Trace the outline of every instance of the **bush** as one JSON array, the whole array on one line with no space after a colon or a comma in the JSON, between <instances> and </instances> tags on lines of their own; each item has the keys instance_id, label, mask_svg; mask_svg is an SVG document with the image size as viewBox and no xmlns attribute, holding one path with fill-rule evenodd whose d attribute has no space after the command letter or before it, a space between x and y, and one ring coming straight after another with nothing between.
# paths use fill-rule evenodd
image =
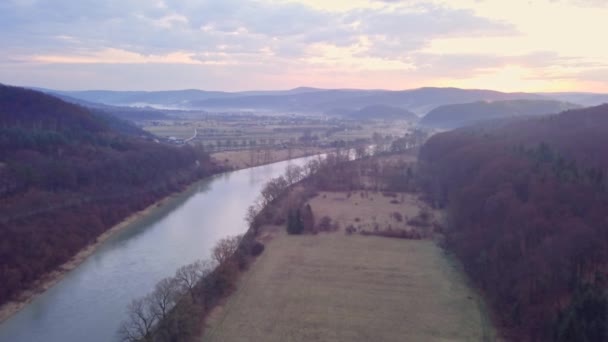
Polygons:
<instances>
[{"instance_id":1,"label":"bush","mask_svg":"<svg viewBox=\"0 0 608 342\"><path fill-rule=\"evenodd\" d=\"M397 194L392 192L383 192L383 194L382 192L383 196L387 197L396 198L397 196Z\"/></svg>"},{"instance_id":2,"label":"bush","mask_svg":"<svg viewBox=\"0 0 608 342\"><path fill-rule=\"evenodd\" d=\"M394 212L392 215L396 221L401 222L403 221L403 216L398 212Z\"/></svg>"},{"instance_id":3,"label":"bush","mask_svg":"<svg viewBox=\"0 0 608 342\"><path fill-rule=\"evenodd\" d=\"M352 225L349 225L346 229L345 231L347 235L350 235L356 232L356 228Z\"/></svg>"},{"instance_id":4,"label":"bush","mask_svg":"<svg viewBox=\"0 0 608 342\"><path fill-rule=\"evenodd\" d=\"M251 248L251 255L254 256L258 256L264 251L265 247L261 242L257 241L256 240Z\"/></svg>"},{"instance_id":5,"label":"bush","mask_svg":"<svg viewBox=\"0 0 608 342\"><path fill-rule=\"evenodd\" d=\"M319 231L330 231L332 228L332 221L330 217L326 216L325 216L323 217L322 217L317 226Z\"/></svg>"},{"instance_id":6,"label":"bush","mask_svg":"<svg viewBox=\"0 0 608 342\"><path fill-rule=\"evenodd\" d=\"M301 210L298 209L294 210L289 210L287 220L287 230L288 234L293 235L297 235L302 233L304 229L304 226L302 222L301 217L300 211Z\"/></svg>"}]
</instances>

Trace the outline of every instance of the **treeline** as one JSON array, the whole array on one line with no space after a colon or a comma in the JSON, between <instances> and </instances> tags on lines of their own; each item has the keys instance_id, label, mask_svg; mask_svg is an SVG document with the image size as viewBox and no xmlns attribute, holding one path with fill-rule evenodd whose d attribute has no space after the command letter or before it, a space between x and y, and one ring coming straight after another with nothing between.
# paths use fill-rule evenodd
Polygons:
<instances>
[{"instance_id":1,"label":"treeline","mask_svg":"<svg viewBox=\"0 0 608 342\"><path fill-rule=\"evenodd\" d=\"M199 261L180 267L176 272L174 276L165 278L158 282L153 291L144 297L133 300L127 307L127 318L121 325L118 332L119 338L126 342L181 341L187 341L197 335L200 330L203 317L213 308L217 305L218 301L232 291L239 272L247 266L251 257L260 254L263 250L263 245L255 242L250 233L243 236L228 237L219 241L212 251L212 259L208 261Z\"/></svg>"},{"instance_id":2,"label":"treeline","mask_svg":"<svg viewBox=\"0 0 608 342\"><path fill-rule=\"evenodd\" d=\"M93 243L99 235L128 216L201 177L219 171L203 150L195 147L180 148L151 141L150 135L127 123L100 113L93 114L81 107L66 103L56 98L34 91L0 85L0 261L0 304L14 298L20 291L29 287L44 274L55 269L87 245Z\"/></svg>"},{"instance_id":3,"label":"treeline","mask_svg":"<svg viewBox=\"0 0 608 342\"><path fill-rule=\"evenodd\" d=\"M468 273L487 298L507 338L516 341L608 341L608 304L606 271L608 264L608 179L605 172L608 167L608 104L599 107L568 111L558 115L490 126L470 127L436 135L427 142L420 152L421 186L435 205L448 208L448 226L445 232L447 247L461 259Z\"/></svg>"},{"instance_id":4,"label":"treeline","mask_svg":"<svg viewBox=\"0 0 608 342\"><path fill-rule=\"evenodd\" d=\"M368 157L364 154L354 153L362 159L353 161L353 151L338 149L334 153L310 159L304 166L288 165L284 174L267 182L262 189L258 198L249 208L245 218L249 228L243 236L231 237L220 240L213 250L210 261L198 261L180 268L173 277L162 279L150 294L131 302L127 308L127 320L123 322L118 334L123 342L150 341L189 341L200 337L203 327L204 319L220 300L232 293L240 272L246 270L253 259L264 251L265 246L257 240L261 227L268 225L284 225L289 234L315 233L332 230L331 223L322 218L317 223L307 200L315 196L318 189L329 190L326 185L333 182L336 171L342 177L352 177L362 168L375 171L374 175L379 179L389 179L381 186L395 186L403 188L409 188L414 185L411 165L402 161L384 162ZM333 184L339 188L353 185L351 180ZM409 171L401 172L406 164ZM351 169L356 170L355 174L351 173Z\"/></svg>"},{"instance_id":5,"label":"treeline","mask_svg":"<svg viewBox=\"0 0 608 342\"><path fill-rule=\"evenodd\" d=\"M120 339L125 342L142 342L189 341L198 337L202 331L204 319L219 302L233 291L240 272L246 270L253 259L264 251L264 245L256 239L262 226L267 224L286 223L286 217L295 213L286 214L294 203L311 196L299 192L293 197L290 190L327 166L343 159L334 157L324 158L319 157L311 160L303 166L289 165L286 169L285 174L269 181L263 188L258 199L249 208L245 218L249 228L244 235L221 239L212 250L211 260L200 260L178 269L173 277L165 278L158 282L152 292L144 297L133 300L127 307L127 318L122 324L118 332ZM295 225L295 215L291 220Z\"/></svg>"}]
</instances>

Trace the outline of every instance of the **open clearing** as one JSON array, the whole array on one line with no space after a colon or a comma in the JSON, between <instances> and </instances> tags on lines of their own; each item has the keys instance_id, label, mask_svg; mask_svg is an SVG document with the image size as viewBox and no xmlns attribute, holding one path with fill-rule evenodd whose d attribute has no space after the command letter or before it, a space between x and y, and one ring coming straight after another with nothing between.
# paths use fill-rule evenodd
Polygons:
<instances>
[{"instance_id":1,"label":"open clearing","mask_svg":"<svg viewBox=\"0 0 608 342\"><path fill-rule=\"evenodd\" d=\"M475 292L469 288L462 273L435 243L429 240L411 240L344 234L344 228L337 232L312 235L288 236L282 227L265 227L264 238L266 250L242 276L233 295L209 316L203 341L427 341L492 341L494 333ZM413 196L405 194L400 204L384 203L393 199L378 193L368 194L375 200L363 199L358 191L351 194L322 192L310 201L316 219L328 214L343 227L345 223L371 224L370 215L376 215L376 221L388 224L392 212L397 210L406 215L414 215L420 206Z\"/></svg>"},{"instance_id":2,"label":"open clearing","mask_svg":"<svg viewBox=\"0 0 608 342\"><path fill-rule=\"evenodd\" d=\"M366 191L353 191L351 192L321 192L309 201L317 221L326 216L331 218L333 222L338 222L341 228L352 226L358 230L365 230L370 231L392 229L402 229L407 230L416 229L407 225L408 218L412 218L419 214L421 209L426 208L432 215L434 211L412 194L400 193L384 194L380 192Z\"/></svg>"}]
</instances>

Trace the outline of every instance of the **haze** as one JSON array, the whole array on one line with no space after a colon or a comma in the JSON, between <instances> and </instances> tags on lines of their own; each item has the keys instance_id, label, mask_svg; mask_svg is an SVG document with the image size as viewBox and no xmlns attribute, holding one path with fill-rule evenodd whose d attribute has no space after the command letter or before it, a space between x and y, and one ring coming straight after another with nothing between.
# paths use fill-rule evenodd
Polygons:
<instances>
[{"instance_id":1,"label":"haze","mask_svg":"<svg viewBox=\"0 0 608 342\"><path fill-rule=\"evenodd\" d=\"M232 0L212 1L150 1L146 0L72 1L3 0L0 4L0 79L7 84L77 90L83 89L148 90L195 88L219 90L285 89L303 85L328 88L364 88L407 89L425 86L444 86L491 89L506 91L571 91L608 92L608 49L599 34L608 31L608 5L598 0L508 1L488 0L436 1L323 1L319 0L267 1Z\"/></svg>"}]
</instances>

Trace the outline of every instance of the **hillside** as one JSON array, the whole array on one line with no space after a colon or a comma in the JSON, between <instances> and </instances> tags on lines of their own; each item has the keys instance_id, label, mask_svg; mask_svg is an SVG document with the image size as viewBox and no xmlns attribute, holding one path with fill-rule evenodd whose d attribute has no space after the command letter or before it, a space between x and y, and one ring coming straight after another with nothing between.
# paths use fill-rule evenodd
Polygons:
<instances>
[{"instance_id":1,"label":"hillside","mask_svg":"<svg viewBox=\"0 0 608 342\"><path fill-rule=\"evenodd\" d=\"M569 102L579 104L583 106L595 106L603 104L608 102L608 94L596 93L567 92L560 93L544 93L540 95L542 95L556 100Z\"/></svg>"},{"instance_id":2,"label":"hillside","mask_svg":"<svg viewBox=\"0 0 608 342\"><path fill-rule=\"evenodd\" d=\"M115 106L132 106L136 105L140 107L148 105L162 109L187 109L191 107L191 103L198 101L202 101L212 99L220 99L245 96L280 95L301 94L320 91L323 89L303 87L282 91L253 91L235 92L207 91L194 89L161 91L116 91L98 90L76 91L61 91L45 89L39 90L62 97L65 96L93 103L100 103Z\"/></svg>"},{"instance_id":3,"label":"hillside","mask_svg":"<svg viewBox=\"0 0 608 342\"><path fill-rule=\"evenodd\" d=\"M418 116L410 111L401 108L383 105L370 105L357 110L352 111L344 109L334 109L328 113L336 114L348 118L361 120L384 119L395 119L411 121L413 122L418 120Z\"/></svg>"},{"instance_id":4,"label":"hillside","mask_svg":"<svg viewBox=\"0 0 608 342\"><path fill-rule=\"evenodd\" d=\"M63 101L85 107L96 113L107 113L111 117L132 121L151 120L165 120L170 118L166 113L166 111L156 109L149 107L132 107L108 105L106 104L95 102L91 102L64 95L49 93L50 95L55 96L63 100Z\"/></svg>"},{"instance_id":5,"label":"hillside","mask_svg":"<svg viewBox=\"0 0 608 342\"><path fill-rule=\"evenodd\" d=\"M435 107L446 104L486 100L502 100L526 98L531 99L542 98L538 95L521 93L504 93L486 90L472 90L452 88L422 88L413 90L399 91L375 90L322 90L296 94L276 95L242 96L227 98L217 98L191 102L192 107L209 108L240 108L286 110L316 112L323 112L335 108L345 108L353 110L372 105L380 104L389 106L405 108L414 112L425 112Z\"/></svg>"},{"instance_id":6,"label":"hillside","mask_svg":"<svg viewBox=\"0 0 608 342\"><path fill-rule=\"evenodd\" d=\"M445 231L447 247L461 259L469 275L487 297L509 340L524 341L604 341L608 339L608 301L606 275L608 259L608 180L605 176L608 164L605 148L608 144L608 104L598 107L567 111L558 115L518 121L497 126L473 126L435 135L423 147L420 154L424 190L435 205L447 208L449 225Z\"/></svg>"},{"instance_id":7,"label":"hillside","mask_svg":"<svg viewBox=\"0 0 608 342\"><path fill-rule=\"evenodd\" d=\"M0 303L7 301L48 272L65 262L85 246L94 242L99 235L132 213L145 207L196 179L214 172L215 168L206 154L192 147L176 147L153 142L149 135L129 124L105 114L93 113L82 107L67 103L57 98L35 91L0 85L0 203L0 259L2 263L0 270Z\"/></svg>"},{"instance_id":8,"label":"hillside","mask_svg":"<svg viewBox=\"0 0 608 342\"><path fill-rule=\"evenodd\" d=\"M497 101L489 102L485 101L462 104L452 104L439 107L431 111L421 119L420 124L425 126L446 129L451 129L477 123L485 120L511 118L521 116L543 115L557 113L569 109L580 107L571 103L547 100L509 100L507 101Z\"/></svg>"},{"instance_id":9,"label":"hillside","mask_svg":"<svg viewBox=\"0 0 608 342\"><path fill-rule=\"evenodd\" d=\"M335 108L343 108L351 110L357 110L364 107L379 104L407 109L418 114L424 114L436 107L447 104L489 100L493 101L519 99L545 99L542 95L526 93L504 93L495 91L451 88L423 88L400 91L348 89L324 89L301 87L283 91L267 91L225 92L194 90L160 91L153 92L133 91L62 91L44 90L58 95L67 96L91 102L122 106L126 105L151 106L159 108L201 109L216 110L261 110L292 111L322 113Z\"/></svg>"}]
</instances>

